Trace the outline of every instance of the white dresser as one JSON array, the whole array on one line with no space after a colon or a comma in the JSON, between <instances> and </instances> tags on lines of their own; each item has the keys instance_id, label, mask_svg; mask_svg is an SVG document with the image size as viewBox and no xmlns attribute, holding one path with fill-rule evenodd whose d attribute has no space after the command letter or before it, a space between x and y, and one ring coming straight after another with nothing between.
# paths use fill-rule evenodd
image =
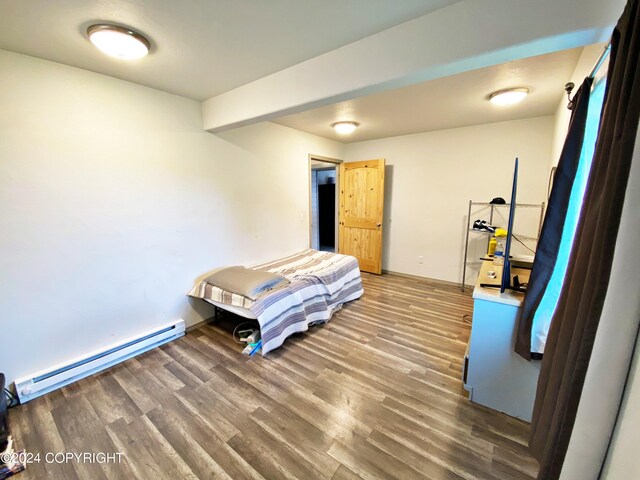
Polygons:
<instances>
[{"instance_id":1,"label":"white dresser","mask_svg":"<svg viewBox=\"0 0 640 480\"><path fill-rule=\"evenodd\" d=\"M519 292L507 291L501 294L500 290L480 287L481 283L500 283L503 268L485 260L481 268L473 294L474 306L472 328L464 365L463 379L472 401L526 421L531 419L540 365L540 361L527 361L514 352L519 317L524 294ZM512 268L512 276L517 274L522 283L527 282L530 270ZM486 273L493 270L497 273L497 279L489 278Z\"/></svg>"}]
</instances>

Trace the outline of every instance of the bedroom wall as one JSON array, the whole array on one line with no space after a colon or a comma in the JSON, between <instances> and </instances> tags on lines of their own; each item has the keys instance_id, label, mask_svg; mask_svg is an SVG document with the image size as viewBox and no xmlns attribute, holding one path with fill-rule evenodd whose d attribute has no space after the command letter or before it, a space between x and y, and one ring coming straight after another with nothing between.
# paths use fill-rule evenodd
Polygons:
<instances>
[{"instance_id":1,"label":"bedroom wall","mask_svg":"<svg viewBox=\"0 0 640 480\"><path fill-rule=\"evenodd\" d=\"M345 146L268 122L216 135L202 131L200 103L128 82L31 57L0 51L0 284L0 318L3 346L0 350L0 370L6 373L9 381L183 317L189 326L211 316L213 311L202 302L189 300L185 295L198 276L215 267L234 264L252 264L308 247L308 153L341 158Z\"/></svg>"},{"instance_id":2,"label":"bedroom wall","mask_svg":"<svg viewBox=\"0 0 640 480\"><path fill-rule=\"evenodd\" d=\"M520 157L520 169L517 199L521 203L539 203L545 199L554 122L553 116L535 118L416 134L348 144L346 151L347 162L386 157L385 206L383 233L383 269L398 272L453 282L461 281L468 200L488 201L497 196L510 200L514 158ZM536 235L539 209L536 214L532 211L519 213L516 219L516 230L523 235ZM486 237L471 233L472 245L469 258L475 260L486 251ZM488 219L488 211L484 209L472 212L472 219ZM476 276L473 270L468 270L467 283L474 284ZM506 219L502 215L495 223L506 225ZM524 253L515 247L515 253Z\"/></svg>"},{"instance_id":3,"label":"bedroom wall","mask_svg":"<svg viewBox=\"0 0 640 480\"><path fill-rule=\"evenodd\" d=\"M640 470L640 459L637 453L637 433L640 426L640 336L635 346L635 350L622 402L607 456L602 479L618 479L633 478Z\"/></svg>"}]
</instances>

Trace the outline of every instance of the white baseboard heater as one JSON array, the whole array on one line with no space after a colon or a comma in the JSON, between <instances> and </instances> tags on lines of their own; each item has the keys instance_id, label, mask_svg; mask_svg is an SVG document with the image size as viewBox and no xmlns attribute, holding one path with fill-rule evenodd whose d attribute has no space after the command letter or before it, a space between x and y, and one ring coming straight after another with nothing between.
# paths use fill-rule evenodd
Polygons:
<instances>
[{"instance_id":1,"label":"white baseboard heater","mask_svg":"<svg viewBox=\"0 0 640 480\"><path fill-rule=\"evenodd\" d=\"M16 391L21 404L100 371L125 360L180 337L185 334L185 322L181 319L176 322L163 326L133 338L124 341L116 345L109 346L81 357L15 381Z\"/></svg>"}]
</instances>

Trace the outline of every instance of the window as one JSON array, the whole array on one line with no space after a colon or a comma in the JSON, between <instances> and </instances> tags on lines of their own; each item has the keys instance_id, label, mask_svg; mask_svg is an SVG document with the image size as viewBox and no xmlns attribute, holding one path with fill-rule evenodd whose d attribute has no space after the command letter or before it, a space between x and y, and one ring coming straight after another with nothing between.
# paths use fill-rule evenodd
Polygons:
<instances>
[{"instance_id":1,"label":"window","mask_svg":"<svg viewBox=\"0 0 640 480\"><path fill-rule=\"evenodd\" d=\"M598 132L605 90L606 79L602 78L594 83L589 101L584 140L575 179L572 188L557 259L552 275L539 305L534 315L531 342L531 352L543 353L552 317L556 309L567 269L579 218L592 161Z\"/></svg>"}]
</instances>

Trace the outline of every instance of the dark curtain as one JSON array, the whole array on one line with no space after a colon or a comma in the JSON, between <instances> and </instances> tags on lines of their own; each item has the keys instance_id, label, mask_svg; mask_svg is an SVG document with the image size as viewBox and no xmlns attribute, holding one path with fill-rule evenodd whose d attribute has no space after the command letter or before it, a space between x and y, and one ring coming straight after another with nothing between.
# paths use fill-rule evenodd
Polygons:
<instances>
[{"instance_id":1,"label":"dark curtain","mask_svg":"<svg viewBox=\"0 0 640 480\"><path fill-rule=\"evenodd\" d=\"M546 214L536 252L534 263L528 284L518 328L515 351L527 360L531 360L531 339L533 319L554 270L558 254L572 189L580 160L586 125L591 88L593 79L586 78L576 94L567 136L558 164L554 180Z\"/></svg>"},{"instance_id":2,"label":"dark curtain","mask_svg":"<svg viewBox=\"0 0 640 480\"><path fill-rule=\"evenodd\" d=\"M541 369L533 414L530 445L540 464L539 479L555 479L559 477L569 442L606 293L638 126L640 111L640 20L637 0L630 0L612 35L610 63L600 128L583 206L564 284L557 309L552 321Z\"/></svg>"}]
</instances>

